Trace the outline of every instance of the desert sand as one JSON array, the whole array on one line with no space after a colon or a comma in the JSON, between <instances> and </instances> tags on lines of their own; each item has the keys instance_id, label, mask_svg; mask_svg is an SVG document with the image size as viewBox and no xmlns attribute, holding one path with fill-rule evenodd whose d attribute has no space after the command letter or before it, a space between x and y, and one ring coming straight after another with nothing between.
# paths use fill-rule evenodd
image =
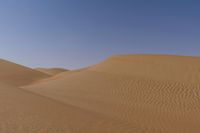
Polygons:
<instances>
[{"instance_id":1,"label":"desert sand","mask_svg":"<svg viewBox=\"0 0 200 133\"><path fill-rule=\"evenodd\" d=\"M200 75L200 57L192 57L168 55L120 55L111 57L100 63L81 70L52 72L51 74L51 69L36 70L2 60L0 62L0 132L3 133L91 133L195 133L200 132Z\"/></svg>"},{"instance_id":2,"label":"desert sand","mask_svg":"<svg viewBox=\"0 0 200 133\"><path fill-rule=\"evenodd\" d=\"M68 70L61 68L36 68L35 70L39 71L48 75L52 76L58 74L62 72L68 71Z\"/></svg>"}]
</instances>

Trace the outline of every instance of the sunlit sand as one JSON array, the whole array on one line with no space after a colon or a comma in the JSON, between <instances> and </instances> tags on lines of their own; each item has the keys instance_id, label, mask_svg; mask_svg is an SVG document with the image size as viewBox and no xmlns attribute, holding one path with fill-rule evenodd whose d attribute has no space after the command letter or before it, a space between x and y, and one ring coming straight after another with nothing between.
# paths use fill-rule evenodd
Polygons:
<instances>
[{"instance_id":1,"label":"sunlit sand","mask_svg":"<svg viewBox=\"0 0 200 133\"><path fill-rule=\"evenodd\" d=\"M2 60L0 62L0 133L197 133L200 129L199 122L200 124L200 58L196 57L177 56L169 55L121 55L111 57L95 65L78 70L69 71L60 68L48 69L43 68L33 69Z\"/></svg>"}]
</instances>

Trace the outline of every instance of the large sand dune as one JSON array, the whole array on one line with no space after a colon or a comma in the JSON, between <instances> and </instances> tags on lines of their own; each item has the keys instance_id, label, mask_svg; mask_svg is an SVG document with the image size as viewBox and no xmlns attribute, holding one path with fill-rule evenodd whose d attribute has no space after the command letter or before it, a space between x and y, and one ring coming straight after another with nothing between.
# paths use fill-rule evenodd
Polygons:
<instances>
[{"instance_id":1,"label":"large sand dune","mask_svg":"<svg viewBox=\"0 0 200 133\"><path fill-rule=\"evenodd\" d=\"M200 118L200 58L196 57L190 57L162 55L128 55L124 56L114 56L96 65L77 71L62 72L39 82L35 82L31 84L18 88L7 85L0 84L1 106L2 107L0 129L6 133L10 133L8 129L15 129L19 132L26 133L30 132L53 133L104 133L196 133L200 132L200 126L199 128ZM7 112L7 115L3 116L3 112Z\"/></svg>"},{"instance_id":2,"label":"large sand dune","mask_svg":"<svg viewBox=\"0 0 200 133\"><path fill-rule=\"evenodd\" d=\"M48 76L48 75L37 71L27 67L23 66L7 61L0 59L0 82L3 82L11 85L18 86L30 84L36 81L41 79L49 77Z\"/></svg>"}]
</instances>

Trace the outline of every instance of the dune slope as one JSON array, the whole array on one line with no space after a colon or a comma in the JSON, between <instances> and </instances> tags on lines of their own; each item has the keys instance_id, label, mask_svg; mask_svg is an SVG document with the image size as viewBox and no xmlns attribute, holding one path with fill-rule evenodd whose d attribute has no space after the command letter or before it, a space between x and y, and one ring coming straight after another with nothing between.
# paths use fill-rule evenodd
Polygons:
<instances>
[{"instance_id":1,"label":"dune slope","mask_svg":"<svg viewBox=\"0 0 200 133\"><path fill-rule=\"evenodd\" d=\"M68 104L64 104L49 98L39 95L22 90L21 89L0 83L0 132L3 133L94 133L111 132L120 133L124 131L131 133L131 130L124 130L123 126L117 126L125 124L131 127L128 123L113 119L104 115L82 109ZM118 127L111 130L109 129L113 126Z\"/></svg>"},{"instance_id":2,"label":"dune slope","mask_svg":"<svg viewBox=\"0 0 200 133\"><path fill-rule=\"evenodd\" d=\"M41 79L49 77L48 76L48 75L37 71L30 68L29 68L7 61L1 59L0 62L0 82L3 82L11 85L18 86L30 84L36 81Z\"/></svg>"},{"instance_id":3,"label":"dune slope","mask_svg":"<svg viewBox=\"0 0 200 133\"><path fill-rule=\"evenodd\" d=\"M116 120L122 121L122 123L118 125L107 125L110 127L101 127L101 129L110 129L111 132L118 128L124 128L121 132L146 133L144 132L153 133L161 133L159 132L167 133L171 132L176 133L184 133L199 132L200 130L199 124L200 110L200 83L199 78L200 58L194 57L168 56L166 55L129 55L125 56L114 56L101 63L82 71L67 73L63 73L49 79L44 82L24 87L23 89L43 96L48 97L65 104L72 105L78 108L103 115ZM89 131L93 128L90 126Z\"/></svg>"}]
</instances>

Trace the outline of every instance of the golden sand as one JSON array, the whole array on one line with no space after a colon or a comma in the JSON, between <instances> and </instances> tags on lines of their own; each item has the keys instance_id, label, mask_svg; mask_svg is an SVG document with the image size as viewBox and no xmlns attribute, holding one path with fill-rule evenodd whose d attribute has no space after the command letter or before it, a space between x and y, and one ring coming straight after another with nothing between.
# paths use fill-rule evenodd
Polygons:
<instances>
[{"instance_id":1,"label":"golden sand","mask_svg":"<svg viewBox=\"0 0 200 133\"><path fill-rule=\"evenodd\" d=\"M0 114L0 132L3 133L77 133L196 133L200 132L200 105L200 58L196 57L190 57L166 55L123 55L111 57L104 61L88 68L76 71L66 71L46 75L37 71L8 62L6 62L7 68L4 61L0 61L0 71L3 75L0 74L0 105L1 109ZM28 80L14 78L16 73L23 74L23 77ZM12 67L12 72L8 69ZM5 67L8 70L6 73Z\"/></svg>"}]
</instances>

